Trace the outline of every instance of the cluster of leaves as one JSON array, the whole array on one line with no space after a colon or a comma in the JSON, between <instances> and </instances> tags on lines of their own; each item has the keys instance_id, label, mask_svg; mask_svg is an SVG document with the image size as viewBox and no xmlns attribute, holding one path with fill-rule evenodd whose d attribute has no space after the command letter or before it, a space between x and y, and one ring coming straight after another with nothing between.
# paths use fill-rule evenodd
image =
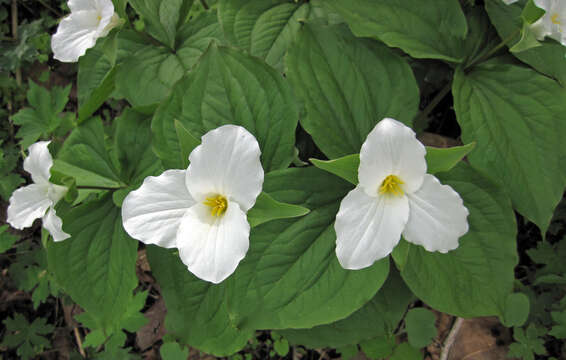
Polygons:
<instances>
[{"instance_id":1,"label":"cluster of leaves","mask_svg":"<svg viewBox=\"0 0 566 360\"><path fill-rule=\"evenodd\" d=\"M115 9L127 23L96 43L79 61L77 88L78 114L65 113L71 87L45 89L29 81L28 106L10 118L19 128L15 135L22 149L39 139L54 139L52 180L70 187L69 195L56 208L72 238L58 244L46 240L33 259L18 258L10 272L27 274L17 282L33 292L37 304L60 288L86 311L77 319L91 331L84 342L92 356L115 358L135 357L124 347L127 332L136 332L146 321L140 313L148 294L138 290L135 270L138 242L128 236L122 226L120 206L125 196L146 178L171 168L187 168L188 156L202 134L225 123L245 126L259 141L266 176L261 199L249 215L252 228L249 251L234 274L219 286L204 282L187 271L175 251L147 246L148 259L167 307L166 327L170 335L160 351L164 358L186 358L188 350L175 341L221 357L239 352L258 329L270 329L274 354L285 355L293 345L339 348L344 356L363 350L370 358L417 359L436 335L433 314L424 308L407 309L416 297L438 310L460 317L499 316L506 326L514 326L516 343L511 346L511 354L527 358L546 352L544 341L565 336L563 293L564 270L551 259L566 245L542 243L528 254L538 265L525 287L515 294L514 269L518 262L514 209L545 232L566 185L566 157L561 142L566 134L566 105L564 47L548 40L535 47L520 45L512 54L498 46L503 40L511 47L524 41L524 1L508 6L501 1L370 0L270 1L224 0L208 4L191 1L115 0ZM360 272L343 270L335 257L333 224L341 199L356 185L360 146L371 129L383 117L392 117L421 130L430 127L428 114L449 91L453 94L455 115L465 146L444 150L428 148L428 171L460 193L469 211L470 232L460 240L460 248L447 254L429 253L402 240L391 256ZM11 142L1 155L0 169L7 174L15 168L19 152ZM27 336L5 340L5 347L31 339L27 355L46 347L40 340ZM108 101L122 101L124 108L116 118L102 116L101 106ZM0 182L4 200L22 181L20 175ZM14 332L26 320L20 317L5 325ZM421 97L431 104L419 115ZM312 160L313 166L301 166L311 156L330 160ZM21 63L39 56L35 53L17 58ZM35 333L43 334L44 323L38 322Z\"/></svg>"}]
</instances>

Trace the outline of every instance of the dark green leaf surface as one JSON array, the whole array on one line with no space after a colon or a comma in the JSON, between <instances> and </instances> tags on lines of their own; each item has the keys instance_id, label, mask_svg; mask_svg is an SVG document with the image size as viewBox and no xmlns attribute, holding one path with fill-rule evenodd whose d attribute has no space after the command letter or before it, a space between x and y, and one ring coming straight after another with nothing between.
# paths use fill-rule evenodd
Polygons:
<instances>
[{"instance_id":1,"label":"dark green leaf surface","mask_svg":"<svg viewBox=\"0 0 566 360\"><path fill-rule=\"evenodd\" d=\"M408 341L411 346L415 348L421 348L430 344L437 335L437 330L435 325L436 317L431 311L425 308L412 308L407 314L405 318L405 323L408 337Z\"/></svg>"},{"instance_id":2,"label":"dark green leaf surface","mask_svg":"<svg viewBox=\"0 0 566 360\"><path fill-rule=\"evenodd\" d=\"M310 210L304 207L291 204L285 204L274 199L263 191L258 197L254 206L248 213L248 221L251 227L254 227L266 222L277 219L282 219L299 217L308 214Z\"/></svg>"},{"instance_id":3,"label":"dark green leaf surface","mask_svg":"<svg viewBox=\"0 0 566 360\"><path fill-rule=\"evenodd\" d=\"M175 120L179 121L188 132L198 139L208 131L225 124L236 124L244 127L256 137L260 145L262 165L265 171L287 167L293 159L294 135L298 117L295 101L286 80L276 71L258 59L241 53L233 49L212 44L192 72L175 86L170 97L162 103L153 119L152 125L154 149L166 168L182 168L184 163L181 159L182 152L175 126Z\"/></svg>"},{"instance_id":4,"label":"dark green leaf surface","mask_svg":"<svg viewBox=\"0 0 566 360\"><path fill-rule=\"evenodd\" d=\"M444 184L448 184L459 193L470 213L468 220L470 231L459 240L460 246L456 249L445 254L428 252L423 247L409 244L408 255L405 263L397 263L403 278L414 294L436 310L463 317L472 317L494 315L503 315L506 299L513 289L514 269L518 260L516 250L516 225L513 211L509 200L501 188L486 177L469 166L462 163L450 172L438 174L439 180Z\"/></svg>"},{"instance_id":5,"label":"dark green leaf surface","mask_svg":"<svg viewBox=\"0 0 566 360\"><path fill-rule=\"evenodd\" d=\"M266 329L307 328L336 321L345 318L368 302L382 285L389 273L389 260L385 259L366 269L355 271L344 270L339 264L335 254L336 237L333 225L340 201L352 185L314 167L282 170L267 174L263 190L277 200L311 209L308 215L296 219L272 221L254 228L250 238L250 249L233 276L227 297L231 319L239 328Z\"/></svg>"},{"instance_id":6,"label":"dark green leaf surface","mask_svg":"<svg viewBox=\"0 0 566 360\"><path fill-rule=\"evenodd\" d=\"M360 37L375 37L392 47L398 47L413 57L418 58L430 58L458 62L462 60L460 53L460 46L467 33L467 22L458 0L351 0L347 1L339 0L326 0L322 4L342 15L356 35Z\"/></svg>"},{"instance_id":7,"label":"dark green leaf surface","mask_svg":"<svg viewBox=\"0 0 566 360\"><path fill-rule=\"evenodd\" d=\"M485 64L466 74L460 70L456 73L453 86L455 108L458 121L462 129L462 138L464 142L477 141L477 149L469 155L469 160L474 166L487 172L502 182L516 209L539 226L544 233L549 224L555 207L561 199L566 183L566 152L562 142L566 135L566 90L550 79L530 69L512 65Z\"/></svg>"},{"instance_id":8,"label":"dark green leaf surface","mask_svg":"<svg viewBox=\"0 0 566 360\"><path fill-rule=\"evenodd\" d=\"M321 26L305 24L299 33L297 41L290 49L286 59L288 69L287 73L297 97L305 104L306 115L301 118L301 124L312 137L319 148L330 158L334 158L359 152L362 143L376 124L385 117L391 117L410 125L418 107L419 99L417 85L411 69L402 58L394 54L385 46L374 40L355 38L345 26Z\"/></svg>"}]
</instances>

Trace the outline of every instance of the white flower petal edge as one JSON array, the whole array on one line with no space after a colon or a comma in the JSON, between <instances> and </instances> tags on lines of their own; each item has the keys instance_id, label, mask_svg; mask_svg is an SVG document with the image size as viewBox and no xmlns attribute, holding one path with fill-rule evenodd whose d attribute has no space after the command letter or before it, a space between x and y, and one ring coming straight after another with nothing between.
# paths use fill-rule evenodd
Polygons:
<instances>
[{"instance_id":1,"label":"white flower petal edge","mask_svg":"<svg viewBox=\"0 0 566 360\"><path fill-rule=\"evenodd\" d=\"M336 217L335 230L337 235L336 252L339 262L343 268L353 270L361 269L372 265L378 259L386 257L398 243L409 216L409 205L406 197L401 197L397 199L391 199L384 197L377 198L368 196L363 189L358 186L343 199L338 213Z\"/></svg>"},{"instance_id":2,"label":"white flower petal edge","mask_svg":"<svg viewBox=\"0 0 566 360\"><path fill-rule=\"evenodd\" d=\"M509 5L514 3L518 1L519 0L502 0L505 4Z\"/></svg>"},{"instance_id":3,"label":"white flower petal edge","mask_svg":"<svg viewBox=\"0 0 566 360\"><path fill-rule=\"evenodd\" d=\"M193 274L204 280L218 284L232 274L248 250L250 229L246 213L255 203L257 196L261 193L264 175L260 160L261 153L257 139L243 127L231 125L225 125L209 132L202 137L202 144L196 147L190 155L190 164L188 170L169 170L157 177L147 177L139 189L130 193L124 201L122 209L123 223L125 230L133 237L147 244L153 244L164 247L177 247L182 261Z\"/></svg>"},{"instance_id":4,"label":"white flower petal edge","mask_svg":"<svg viewBox=\"0 0 566 360\"><path fill-rule=\"evenodd\" d=\"M120 19L114 11L114 7L111 0L70 0L68 4L71 10L71 14L64 18L60 23L56 32L52 37L51 44L54 58L63 62L74 62L78 61L79 57L85 54L86 50L94 46L98 38L108 35L109 31L120 23Z\"/></svg>"},{"instance_id":5,"label":"white flower petal edge","mask_svg":"<svg viewBox=\"0 0 566 360\"><path fill-rule=\"evenodd\" d=\"M245 212L241 210L238 204L234 202L229 202L226 211L221 218L211 215L209 207L203 204L199 203L191 208L181 222L177 238L177 242L180 256L183 262L193 274L202 279L216 284L221 282L233 273L240 261L244 258L249 246L250 227Z\"/></svg>"},{"instance_id":6,"label":"white flower petal edge","mask_svg":"<svg viewBox=\"0 0 566 360\"><path fill-rule=\"evenodd\" d=\"M152 244L167 248L176 248L176 237L181 220L189 208L196 204L185 186L186 170L168 170L157 177L150 176L146 178L140 188L129 193L122 204L122 216L124 229L132 237L146 244Z\"/></svg>"},{"instance_id":7,"label":"white flower petal edge","mask_svg":"<svg viewBox=\"0 0 566 360\"><path fill-rule=\"evenodd\" d=\"M376 261L389 255L397 244L402 233L407 241L424 246L427 251L447 252L458 247L458 239L468 231L467 216L468 212L460 196L450 186L442 185L434 176L426 174L425 148L417 139L412 129L393 119L387 118L377 124L368 136L361 149L358 173L359 185L342 200L334 226L337 235L336 252L340 264L347 269L360 269L370 266Z\"/></svg>"},{"instance_id":8,"label":"white flower petal edge","mask_svg":"<svg viewBox=\"0 0 566 360\"><path fill-rule=\"evenodd\" d=\"M63 241L71 236L62 230L62 221L56 214L54 207L57 202L65 195L68 189L60 185L49 183L50 173L50 169L53 165L53 161L48 149L49 141L42 141L32 144L28 149L29 154L24 161L24 169L31 174L34 183L16 190L10 198L10 202L7 212L7 222L13 227L17 229L22 229L31 226L36 218L43 218L43 227L50 232L55 241Z\"/></svg>"},{"instance_id":9,"label":"white flower petal edge","mask_svg":"<svg viewBox=\"0 0 566 360\"><path fill-rule=\"evenodd\" d=\"M531 26L531 28L535 34L538 40L542 40L546 37L549 37L559 42L566 47L566 2L563 0L534 0L535 5L545 11L545 14Z\"/></svg>"},{"instance_id":10,"label":"white flower petal edge","mask_svg":"<svg viewBox=\"0 0 566 360\"><path fill-rule=\"evenodd\" d=\"M189 156L190 165L187 171L186 185L194 199L198 202L202 202L209 196L213 194L221 194L231 201L236 201L244 212L248 211L254 204L261 191L264 178L264 173L260 160L261 151L258 143L254 136L241 126L225 125L210 131L202 137L202 144L196 147Z\"/></svg>"},{"instance_id":11,"label":"white flower petal edge","mask_svg":"<svg viewBox=\"0 0 566 360\"><path fill-rule=\"evenodd\" d=\"M428 251L445 253L458 247L458 239L469 231L467 219L469 213L468 209L463 205L463 201L457 192L447 185L442 185L436 177L427 173L421 188L414 193L407 195L409 199L409 220L403 232L403 236L407 241L422 246Z\"/></svg>"}]
</instances>

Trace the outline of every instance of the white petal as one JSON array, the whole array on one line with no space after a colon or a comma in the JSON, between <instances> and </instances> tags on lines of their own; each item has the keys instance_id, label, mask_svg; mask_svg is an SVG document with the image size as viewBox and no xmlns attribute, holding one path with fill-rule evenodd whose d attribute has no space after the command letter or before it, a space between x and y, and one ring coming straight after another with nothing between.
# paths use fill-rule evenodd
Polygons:
<instances>
[{"instance_id":1,"label":"white petal","mask_svg":"<svg viewBox=\"0 0 566 360\"><path fill-rule=\"evenodd\" d=\"M428 251L437 251L445 253L458 247L458 239L468 231L467 217L469 213L458 193L449 186L441 184L436 177L426 174L423 185L416 193L408 194L410 214L408 222L403 233L405 239L413 244L421 245Z\"/></svg>"},{"instance_id":2,"label":"white petal","mask_svg":"<svg viewBox=\"0 0 566 360\"><path fill-rule=\"evenodd\" d=\"M52 201L47 197L48 188L46 185L33 184L17 189L10 198L10 203L7 212L7 222L13 227L17 229L22 229L31 226L35 219L41 218L52 204Z\"/></svg>"},{"instance_id":3,"label":"white petal","mask_svg":"<svg viewBox=\"0 0 566 360\"><path fill-rule=\"evenodd\" d=\"M150 176L146 178L140 188L129 193L124 200L122 206L122 216L124 229L130 236L147 244L153 244L167 248L176 247L176 236L181 219L189 208L195 204L185 185L185 170L169 170L157 177Z\"/></svg>"},{"instance_id":4,"label":"white petal","mask_svg":"<svg viewBox=\"0 0 566 360\"><path fill-rule=\"evenodd\" d=\"M59 242L71 237L69 234L65 233L62 229L62 220L56 214L55 208L51 207L42 219L43 223L43 227L50 233L53 238L55 242Z\"/></svg>"},{"instance_id":5,"label":"white petal","mask_svg":"<svg viewBox=\"0 0 566 360\"><path fill-rule=\"evenodd\" d=\"M29 146L28 151L28 155L25 159L23 165L25 171L31 174L34 183L39 184L45 184L49 182L50 174L50 169L54 163L48 148L50 141L40 141Z\"/></svg>"},{"instance_id":6,"label":"white petal","mask_svg":"<svg viewBox=\"0 0 566 360\"><path fill-rule=\"evenodd\" d=\"M55 184L49 183L48 186L48 197L52 202L53 205L57 204L60 199L64 197L68 190L68 188L67 187Z\"/></svg>"},{"instance_id":7,"label":"white petal","mask_svg":"<svg viewBox=\"0 0 566 360\"><path fill-rule=\"evenodd\" d=\"M202 137L202 144L195 148L189 157L190 164L187 173L186 184L194 199L198 202L203 202L207 196L218 194L225 196L231 201L236 201L245 213L255 204L256 197L260 194L264 178L264 172L260 160L260 147L254 136L241 126L225 125L210 131Z\"/></svg>"},{"instance_id":8,"label":"white petal","mask_svg":"<svg viewBox=\"0 0 566 360\"><path fill-rule=\"evenodd\" d=\"M376 197L368 196L359 185L347 195L341 202L334 226L337 235L336 246L336 253L339 261L343 268L355 270L371 266L374 262L387 256L399 242L402 231L407 221L409 214L408 200L405 196L397 197L380 196Z\"/></svg>"},{"instance_id":9,"label":"white petal","mask_svg":"<svg viewBox=\"0 0 566 360\"><path fill-rule=\"evenodd\" d=\"M504 3L508 5L511 4L512 4L518 1L519 0L503 0Z\"/></svg>"},{"instance_id":10,"label":"white petal","mask_svg":"<svg viewBox=\"0 0 566 360\"><path fill-rule=\"evenodd\" d=\"M248 250L250 227L245 214L236 202L229 202L228 207L223 216L215 217L210 214L210 207L198 203L189 210L181 223L177 237L177 244L182 261L194 275L204 280L215 283L220 283L234 272L237 266Z\"/></svg>"},{"instance_id":11,"label":"white petal","mask_svg":"<svg viewBox=\"0 0 566 360\"><path fill-rule=\"evenodd\" d=\"M80 11L72 13L61 21L56 32L52 37L51 42L52 49L55 59L64 62L74 62L78 61L79 57L85 54L86 50L94 46L98 36L97 31L99 23L99 11L87 10L89 11Z\"/></svg>"},{"instance_id":12,"label":"white petal","mask_svg":"<svg viewBox=\"0 0 566 360\"><path fill-rule=\"evenodd\" d=\"M405 183L401 186L406 193L415 192L421 185L427 168L425 159L426 149L417 139L413 130L401 123L393 119L385 118L377 124L361 147L360 156L360 165L358 171L359 183L369 196L376 196L383 180L389 175L396 175Z\"/></svg>"}]
</instances>

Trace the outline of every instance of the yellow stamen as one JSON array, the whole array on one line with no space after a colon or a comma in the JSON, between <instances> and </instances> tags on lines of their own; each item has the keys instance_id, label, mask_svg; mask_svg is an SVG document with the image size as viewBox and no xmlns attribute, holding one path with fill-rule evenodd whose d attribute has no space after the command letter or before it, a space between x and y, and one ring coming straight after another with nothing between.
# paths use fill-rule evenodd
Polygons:
<instances>
[{"instance_id":1,"label":"yellow stamen","mask_svg":"<svg viewBox=\"0 0 566 360\"><path fill-rule=\"evenodd\" d=\"M210 206L211 208L211 215L219 217L219 216L223 215L226 210L228 205L225 197L220 195L215 196L217 197L207 197L205 202L204 200L204 205Z\"/></svg>"},{"instance_id":2,"label":"yellow stamen","mask_svg":"<svg viewBox=\"0 0 566 360\"><path fill-rule=\"evenodd\" d=\"M401 185L405 183L399 178L395 175L388 175L383 181L379 189L379 194L381 195L388 194L398 196L404 195L403 188L402 190Z\"/></svg>"},{"instance_id":3,"label":"yellow stamen","mask_svg":"<svg viewBox=\"0 0 566 360\"><path fill-rule=\"evenodd\" d=\"M554 13L551 17L551 22L554 24L561 25L561 22L559 18L559 14L558 13Z\"/></svg>"}]
</instances>

